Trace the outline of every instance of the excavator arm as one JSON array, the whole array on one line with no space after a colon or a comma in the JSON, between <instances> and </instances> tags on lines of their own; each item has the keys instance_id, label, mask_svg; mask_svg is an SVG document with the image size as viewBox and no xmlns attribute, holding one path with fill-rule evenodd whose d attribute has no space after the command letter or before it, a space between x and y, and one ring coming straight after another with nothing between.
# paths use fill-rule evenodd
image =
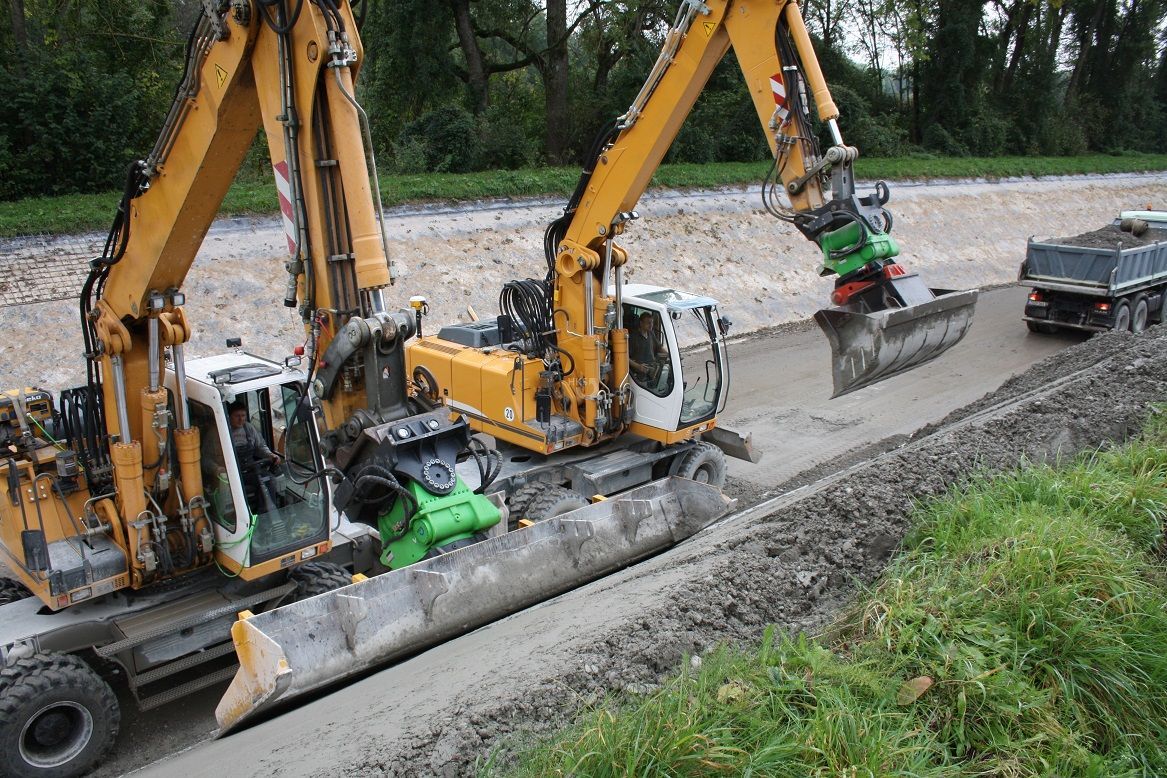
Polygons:
<instances>
[{"instance_id":1,"label":"excavator arm","mask_svg":"<svg viewBox=\"0 0 1167 778\"><path fill-rule=\"evenodd\" d=\"M888 187L881 182L871 194L856 195L853 166L859 152L843 142L836 109L795 0L683 0L654 68L629 110L601 132L564 215L548 228L545 245L551 279L561 348L571 352L574 362L585 367L603 363L588 356L605 350L604 333L590 334L614 301L607 293L609 271L613 271L617 298L627 253L613 241L634 217L637 203L713 71L732 47L775 160L762 192L768 210L817 244L822 254L822 274L837 276L832 308L815 316L833 346L835 395L852 391L928 361L958 342L970 326L976 292L937 295L895 261L900 249L889 233L893 221L887 209ZM616 384L627 374L626 350L618 344L611 347ZM811 114L812 102L832 144L821 152ZM613 340L624 341L619 319ZM599 383L598 375L582 379Z\"/></svg>"},{"instance_id":2,"label":"excavator arm","mask_svg":"<svg viewBox=\"0 0 1167 778\"><path fill-rule=\"evenodd\" d=\"M372 507L400 503L387 533L401 536L413 513L439 497L447 509L466 509L480 525L498 521L499 513L483 496L460 488L453 465L470 440L467 424L410 398L403 347L415 330L413 314L388 310L383 291L393 282L373 163L367 118L356 99L354 87L363 54L352 11L344 0L207 0L187 47L185 72L160 136L149 155L130 166L121 203L102 256L95 261L80 297L89 384L71 395L84 433L73 434L89 493L112 505L126 536L131 573L129 585L138 588L157 579L153 557L165 557L166 539L189 504L197 535L216 538L189 567L205 566L212 561L247 579L262 577L301 558L288 552L252 563L248 550L254 526L210 527L204 496L205 448L199 435L215 428L192 424L183 349L191 334L182 287L195 256L257 132L264 132L279 196L288 253L284 306L297 308L305 327L308 393L286 423L307 427L323 419L315 481L331 476L336 507L375 526L384 512ZM325 549L315 531L301 535L304 548ZM176 398L164 386L167 364L174 370ZM224 402L235 396L227 381L220 393ZM446 535L470 532L454 526Z\"/></svg>"}]
</instances>

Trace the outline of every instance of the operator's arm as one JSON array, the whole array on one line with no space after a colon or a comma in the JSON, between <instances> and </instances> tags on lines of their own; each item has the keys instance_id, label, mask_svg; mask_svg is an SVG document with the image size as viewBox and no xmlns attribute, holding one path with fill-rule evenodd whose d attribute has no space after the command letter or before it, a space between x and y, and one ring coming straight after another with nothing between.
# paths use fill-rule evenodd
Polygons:
<instances>
[{"instance_id":1,"label":"operator's arm","mask_svg":"<svg viewBox=\"0 0 1167 778\"><path fill-rule=\"evenodd\" d=\"M257 460L262 459L273 461L278 461L279 457L268 447L263 437L249 421L245 426L246 433L253 448L254 455Z\"/></svg>"}]
</instances>

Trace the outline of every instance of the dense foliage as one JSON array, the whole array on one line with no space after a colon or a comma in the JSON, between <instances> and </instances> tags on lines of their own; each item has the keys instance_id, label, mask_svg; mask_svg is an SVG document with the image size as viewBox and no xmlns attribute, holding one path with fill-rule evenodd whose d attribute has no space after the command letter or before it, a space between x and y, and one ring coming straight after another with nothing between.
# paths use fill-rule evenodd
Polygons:
<instances>
[{"instance_id":1,"label":"dense foliage","mask_svg":"<svg viewBox=\"0 0 1167 778\"><path fill-rule=\"evenodd\" d=\"M983 156L1167 150L1167 0L806 0L802 5L840 109L846 138L869 156L893 156L919 152ZM679 0L366 0L362 97L374 120L375 147L381 164L399 173L472 171L576 163L600 124L625 110L651 66ZM149 150L179 78L187 29L203 5L193 0L7 0L8 14L0 16L0 43L7 55L0 64L0 199L117 188L126 163ZM753 161L767 152L732 55L719 67L669 154L673 162Z\"/></svg>"}]
</instances>

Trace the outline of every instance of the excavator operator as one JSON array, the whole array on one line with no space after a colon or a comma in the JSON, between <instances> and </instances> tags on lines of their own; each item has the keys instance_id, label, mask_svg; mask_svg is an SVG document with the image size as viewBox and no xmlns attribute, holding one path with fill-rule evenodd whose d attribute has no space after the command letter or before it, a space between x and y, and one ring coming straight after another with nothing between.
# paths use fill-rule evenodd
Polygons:
<instances>
[{"instance_id":1,"label":"excavator operator","mask_svg":"<svg viewBox=\"0 0 1167 778\"><path fill-rule=\"evenodd\" d=\"M668 352L659 337L655 313L644 311L638 316L636 328L629 333L629 364L634 380L657 394L663 377L662 373L668 361Z\"/></svg>"},{"instance_id":2,"label":"excavator operator","mask_svg":"<svg viewBox=\"0 0 1167 778\"><path fill-rule=\"evenodd\" d=\"M256 429L247 419L248 413L246 404L242 402L235 402L229 408L230 433L237 460L243 469L266 460L274 466L279 464L280 458L278 454L272 452Z\"/></svg>"},{"instance_id":3,"label":"excavator operator","mask_svg":"<svg viewBox=\"0 0 1167 778\"><path fill-rule=\"evenodd\" d=\"M243 480L245 496L253 514L266 513L263 487L270 479L261 478L261 468L275 468L281 461L279 455L271 451L264 439L248 419L248 410L245 401L237 401L228 407L230 440L235 454L236 462ZM274 502L278 499L269 485L267 496Z\"/></svg>"}]
</instances>

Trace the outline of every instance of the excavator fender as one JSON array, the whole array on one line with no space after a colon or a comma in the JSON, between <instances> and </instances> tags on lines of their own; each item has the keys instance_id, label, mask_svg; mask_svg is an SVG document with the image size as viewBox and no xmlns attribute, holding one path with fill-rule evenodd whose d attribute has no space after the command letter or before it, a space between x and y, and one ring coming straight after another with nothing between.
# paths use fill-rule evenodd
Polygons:
<instances>
[{"instance_id":1,"label":"excavator fender","mask_svg":"<svg viewBox=\"0 0 1167 778\"><path fill-rule=\"evenodd\" d=\"M412 654L591 581L669 547L707 527L735 505L715 487L672 476L512 532L262 614L243 613L231 630L241 666L215 713L223 736L261 713L297 697Z\"/></svg>"},{"instance_id":2,"label":"excavator fender","mask_svg":"<svg viewBox=\"0 0 1167 778\"><path fill-rule=\"evenodd\" d=\"M817 311L814 317L831 344L834 397L854 391L925 363L939 356L962 339L971 325L978 290L953 292L946 290L932 289L933 299L913 305L870 312L860 312L843 307Z\"/></svg>"}]
</instances>

